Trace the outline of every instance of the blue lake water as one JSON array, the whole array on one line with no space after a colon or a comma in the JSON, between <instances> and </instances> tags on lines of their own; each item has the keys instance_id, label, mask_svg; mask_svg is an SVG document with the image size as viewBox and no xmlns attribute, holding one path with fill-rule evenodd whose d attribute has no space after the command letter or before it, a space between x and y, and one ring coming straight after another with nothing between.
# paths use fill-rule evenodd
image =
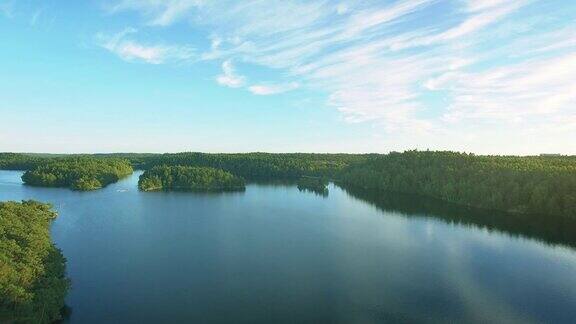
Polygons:
<instances>
[{"instance_id":1,"label":"blue lake water","mask_svg":"<svg viewBox=\"0 0 576 324\"><path fill-rule=\"evenodd\" d=\"M327 197L299 191L295 186L250 184L244 192L218 194L143 192L136 190L138 173L102 190L91 192L76 192L66 189L27 187L20 182L21 172L0 171L0 200L34 199L53 203L60 216L52 224L52 237L67 259L67 272L73 283L66 303L72 310L69 323L372 323L388 322L519 323L568 323L576 321L576 251L568 245L545 243L537 237L451 221L423 213L380 208L331 184Z\"/></svg>"}]
</instances>

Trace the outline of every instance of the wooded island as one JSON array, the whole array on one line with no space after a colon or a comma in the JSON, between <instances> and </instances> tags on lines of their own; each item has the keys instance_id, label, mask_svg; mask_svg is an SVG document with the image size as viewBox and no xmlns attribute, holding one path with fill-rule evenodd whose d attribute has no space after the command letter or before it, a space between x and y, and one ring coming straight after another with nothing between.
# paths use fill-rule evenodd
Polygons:
<instances>
[{"instance_id":1,"label":"wooded island","mask_svg":"<svg viewBox=\"0 0 576 324\"><path fill-rule=\"evenodd\" d=\"M141 175L138 182L138 186L140 190L145 191L171 190L188 191L233 191L245 189L245 184L243 179L228 172L220 169L205 167L177 166L155 166Z\"/></svg>"},{"instance_id":2,"label":"wooded island","mask_svg":"<svg viewBox=\"0 0 576 324\"><path fill-rule=\"evenodd\" d=\"M120 159L101 159L82 157L77 158L70 158L56 159L53 161L47 160L46 163L39 163L30 170L26 171L22 177L23 182L27 185L49 187L68 187L73 190L86 191L99 189L122 178L132 174L133 170L129 161Z\"/></svg>"}]
</instances>

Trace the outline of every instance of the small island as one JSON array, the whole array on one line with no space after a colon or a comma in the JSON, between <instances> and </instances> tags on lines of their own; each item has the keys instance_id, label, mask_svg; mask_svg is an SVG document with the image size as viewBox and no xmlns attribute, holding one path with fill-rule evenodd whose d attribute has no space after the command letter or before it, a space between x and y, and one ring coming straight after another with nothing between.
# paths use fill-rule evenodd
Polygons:
<instances>
[{"instance_id":1,"label":"small island","mask_svg":"<svg viewBox=\"0 0 576 324\"><path fill-rule=\"evenodd\" d=\"M34 201L27 201L19 202L9 201L0 203L0 323L52 323L61 319L65 308L64 299L70 286L70 282L65 273L66 260L59 249L55 246L50 237L50 222L57 216L50 205Z\"/></svg>"},{"instance_id":2,"label":"small island","mask_svg":"<svg viewBox=\"0 0 576 324\"><path fill-rule=\"evenodd\" d=\"M184 191L240 191L245 189L245 183L243 178L236 176L229 172L219 169L207 167L175 166L167 166L157 166L144 172L140 177L138 183L139 189L143 191L158 191L163 190L167 191L171 190Z\"/></svg>"},{"instance_id":3,"label":"small island","mask_svg":"<svg viewBox=\"0 0 576 324\"><path fill-rule=\"evenodd\" d=\"M68 158L55 160L40 164L32 170L26 171L22 177L23 182L28 185L47 187L67 187L73 190L84 191L97 190L117 181L122 178L132 174L133 170L129 161L121 159L113 159L83 158Z\"/></svg>"}]
</instances>

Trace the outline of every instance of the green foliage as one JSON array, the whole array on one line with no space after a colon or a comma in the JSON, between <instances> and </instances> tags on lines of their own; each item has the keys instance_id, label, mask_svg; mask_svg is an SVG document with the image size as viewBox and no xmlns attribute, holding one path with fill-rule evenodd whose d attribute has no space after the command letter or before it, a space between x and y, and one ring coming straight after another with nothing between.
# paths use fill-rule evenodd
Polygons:
<instances>
[{"instance_id":1,"label":"green foliage","mask_svg":"<svg viewBox=\"0 0 576 324\"><path fill-rule=\"evenodd\" d=\"M46 186L66 186L82 190L90 190L99 188L96 179L102 187L126 173L122 171L110 178L95 176L95 172L78 173L43 170L45 166L77 160L110 161L129 160L134 166L145 170L164 165L173 166L210 167L224 170L250 180L295 179L303 177L319 177L335 179L350 186L424 195L469 206L521 213L535 213L574 216L576 208L575 182L576 156L534 156L526 157L504 156L480 156L450 152L409 151L404 153L358 155L354 154L306 154L302 153L284 154L255 153L229 154L180 153L174 154L135 154L131 153L103 154L87 156L77 155L67 157L47 155L0 153L0 168L24 169L31 170L22 178L26 183ZM165 179L161 176L145 178L140 185L145 190L157 190L164 187ZM94 169L103 170L107 168L100 166Z\"/></svg>"},{"instance_id":2,"label":"green foliage","mask_svg":"<svg viewBox=\"0 0 576 324\"><path fill-rule=\"evenodd\" d=\"M98 179L94 178L86 178L82 177L72 183L72 189L82 191L96 190L102 188L102 185Z\"/></svg>"},{"instance_id":3,"label":"green foliage","mask_svg":"<svg viewBox=\"0 0 576 324\"><path fill-rule=\"evenodd\" d=\"M161 190L163 189L163 185L162 180L160 177L161 176L150 174L154 171L149 170L144 173L148 172L145 177L144 174L140 176L138 184L140 190L147 191L154 191Z\"/></svg>"},{"instance_id":4,"label":"green foliage","mask_svg":"<svg viewBox=\"0 0 576 324\"><path fill-rule=\"evenodd\" d=\"M358 162L365 159L367 155L339 154L306 154L302 153L284 154L256 153L221 154L189 153L177 153L146 156L138 155L134 157L141 168L148 169L158 165L211 167L225 170L241 177L252 180L300 178L302 176L321 176L332 177L353 162ZM131 159L129 155L124 157Z\"/></svg>"},{"instance_id":5,"label":"green foliage","mask_svg":"<svg viewBox=\"0 0 576 324\"><path fill-rule=\"evenodd\" d=\"M9 170L28 170L34 168L44 160L40 157L32 155L28 155L17 153L0 153L0 169Z\"/></svg>"},{"instance_id":6,"label":"green foliage","mask_svg":"<svg viewBox=\"0 0 576 324\"><path fill-rule=\"evenodd\" d=\"M179 190L202 191L216 191L243 190L245 186L243 179L223 170L213 168L205 167L173 166L156 166L151 169L146 171L140 176L138 185L140 190L146 191L161 190Z\"/></svg>"},{"instance_id":7,"label":"green foliage","mask_svg":"<svg viewBox=\"0 0 576 324\"><path fill-rule=\"evenodd\" d=\"M353 165L343 172L338 179L344 184L369 189L383 190L423 195L469 206L519 213L529 213L568 216L572 217L576 216L576 160L572 157L548 157L476 156L472 154L450 152L408 151L407 152L373 156L364 162Z\"/></svg>"},{"instance_id":8,"label":"green foliage","mask_svg":"<svg viewBox=\"0 0 576 324\"><path fill-rule=\"evenodd\" d=\"M253 180L284 179L294 179L304 176L323 176L332 177L352 163L365 160L368 155L348 154L320 154L298 153L278 154L262 153L214 154L186 152L187 153L164 154L120 153L109 154L75 155L26 154L12 153L0 153L0 169L21 170L32 170L41 165L73 159L84 159L88 158L101 160L106 159L128 159L134 168L146 170L158 165L170 165L197 166L212 167L225 170L242 177Z\"/></svg>"},{"instance_id":9,"label":"green foliage","mask_svg":"<svg viewBox=\"0 0 576 324\"><path fill-rule=\"evenodd\" d=\"M50 240L49 229L50 221L57 215L51 209L50 205L32 201L23 201L22 203L12 202L0 202L0 322L37 323L50 323L60 319L60 312L64 305L64 298L69 287L69 282L65 275L65 259L61 253Z\"/></svg>"},{"instance_id":10,"label":"green foliage","mask_svg":"<svg viewBox=\"0 0 576 324\"><path fill-rule=\"evenodd\" d=\"M127 160L104 158L73 157L75 158L63 158L50 160L44 163L40 163L37 167L24 173L22 179L25 184L36 186L55 187L68 187L74 190L82 190L82 191L99 189L109 184L117 181L121 178L130 175L133 171L131 165Z\"/></svg>"}]
</instances>

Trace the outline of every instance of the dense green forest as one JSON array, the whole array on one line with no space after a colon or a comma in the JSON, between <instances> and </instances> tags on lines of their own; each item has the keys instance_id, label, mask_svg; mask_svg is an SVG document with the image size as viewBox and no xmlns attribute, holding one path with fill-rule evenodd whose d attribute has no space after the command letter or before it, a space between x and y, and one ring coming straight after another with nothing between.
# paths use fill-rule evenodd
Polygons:
<instances>
[{"instance_id":1,"label":"dense green forest","mask_svg":"<svg viewBox=\"0 0 576 324\"><path fill-rule=\"evenodd\" d=\"M65 265L66 261L59 249L55 247L50 238L49 229L50 222L56 215L50 205L32 201L20 202L0 202L0 322L33 323L51 323L61 318L61 312L64 306L64 298L69 287L69 282L65 275Z\"/></svg>"},{"instance_id":2,"label":"dense green forest","mask_svg":"<svg viewBox=\"0 0 576 324\"><path fill-rule=\"evenodd\" d=\"M45 163L57 157L57 155L44 155L32 154L10 153L0 153L0 169L7 170L30 170L36 167L41 163Z\"/></svg>"},{"instance_id":3,"label":"dense green forest","mask_svg":"<svg viewBox=\"0 0 576 324\"><path fill-rule=\"evenodd\" d=\"M302 176L325 176L334 177L346 167L352 163L365 160L365 155L343 154L307 154L303 153L283 154L259 153L219 154L193 153L177 153L175 154L163 154L148 156L134 156L133 161L143 169L148 169L158 165L171 165L200 166L211 167L225 170L249 180L298 178ZM129 155L123 156L132 160Z\"/></svg>"},{"instance_id":4,"label":"dense green forest","mask_svg":"<svg viewBox=\"0 0 576 324\"><path fill-rule=\"evenodd\" d=\"M576 217L576 159L572 157L539 157L487 156L450 152L408 151L407 152L373 156L366 161L350 167L340 175L339 180L345 185L380 191L383 196L388 191L424 195L463 205L512 212L556 215Z\"/></svg>"},{"instance_id":5,"label":"dense green forest","mask_svg":"<svg viewBox=\"0 0 576 324\"><path fill-rule=\"evenodd\" d=\"M72 158L61 158L48 160L44 163L40 163L32 169L25 172L22 178L23 182L28 185L52 187L68 187L74 190L79 190L83 191L99 189L122 178L131 174L133 170L128 160L116 159L109 158L103 159L84 157L76 157Z\"/></svg>"},{"instance_id":6,"label":"dense green forest","mask_svg":"<svg viewBox=\"0 0 576 324\"><path fill-rule=\"evenodd\" d=\"M151 154L143 153L126 153L79 155L24 154L20 153L0 153L0 169L13 170L31 170L39 166L55 161L70 159L90 158L102 160L111 159L119 159L128 160L135 169L147 170L155 166L164 165L206 166L225 170L247 179L253 180L276 179L296 179L302 176L324 176L335 177L339 172L352 163L363 161L369 155L347 154L320 154L298 153L281 154L267 153L210 154L206 153L186 152L184 153Z\"/></svg>"},{"instance_id":7,"label":"dense green forest","mask_svg":"<svg viewBox=\"0 0 576 324\"><path fill-rule=\"evenodd\" d=\"M519 213L530 213L569 216L576 215L576 156L481 156L454 152L408 151L403 153L377 154L316 154L300 153L282 154L260 153L224 154L193 153L159 154L141 154L127 153L90 155L91 160L106 161L128 160L134 168L146 170L162 165L173 166L211 167L224 170L249 180L299 179L303 177L318 177L331 179L345 186L366 188L382 192L389 191L422 195L469 206ZM0 168L7 169L35 170L43 168L55 161L61 162L70 159L88 159L85 155L63 157L55 155L0 153ZM96 188L101 180L96 177L86 177L82 180L74 179L77 188ZM39 183L55 183L51 176Z\"/></svg>"},{"instance_id":8,"label":"dense green forest","mask_svg":"<svg viewBox=\"0 0 576 324\"><path fill-rule=\"evenodd\" d=\"M210 191L221 191L242 190L246 187L243 179L228 172L223 170L207 167L173 166L156 166L151 169L144 172L140 177L138 183L139 189L145 191L168 190Z\"/></svg>"}]
</instances>

